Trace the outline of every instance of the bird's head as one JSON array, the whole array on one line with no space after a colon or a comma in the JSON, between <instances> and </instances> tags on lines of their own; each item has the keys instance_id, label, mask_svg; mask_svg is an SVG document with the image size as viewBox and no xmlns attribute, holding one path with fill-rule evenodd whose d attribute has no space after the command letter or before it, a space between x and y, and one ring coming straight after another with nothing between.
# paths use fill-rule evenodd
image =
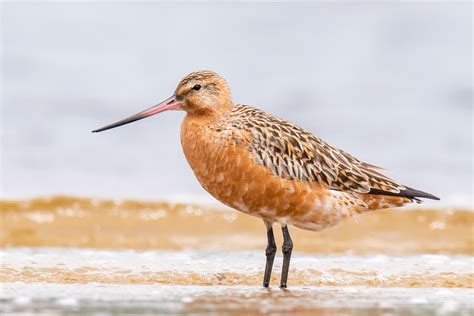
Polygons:
<instances>
[{"instance_id":1,"label":"bird's head","mask_svg":"<svg viewBox=\"0 0 474 316\"><path fill-rule=\"evenodd\" d=\"M191 114L211 114L215 112L219 112L228 107L232 104L229 87L224 79L214 72L208 71L198 71L190 74L180 81L176 89L174 96L181 104L180 109L181 109Z\"/></svg>"},{"instance_id":2,"label":"bird's head","mask_svg":"<svg viewBox=\"0 0 474 316\"><path fill-rule=\"evenodd\" d=\"M198 71L190 74L181 80L176 89L174 95L160 103L148 109L124 119L93 131L94 132L99 132L120 126L169 110L181 110L186 111L189 115L212 116L217 115L221 113L232 106L232 102L230 94L230 90L225 80L217 74L211 71Z\"/></svg>"}]
</instances>

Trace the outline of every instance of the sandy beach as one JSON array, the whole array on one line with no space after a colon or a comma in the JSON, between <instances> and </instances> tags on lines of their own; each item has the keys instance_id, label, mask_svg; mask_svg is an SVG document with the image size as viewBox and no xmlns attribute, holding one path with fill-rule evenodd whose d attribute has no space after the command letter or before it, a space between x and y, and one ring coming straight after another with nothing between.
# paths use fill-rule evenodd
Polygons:
<instances>
[{"instance_id":1,"label":"sandy beach","mask_svg":"<svg viewBox=\"0 0 474 316\"><path fill-rule=\"evenodd\" d=\"M365 214L331 229L318 233L292 229L296 246L292 262L290 290L282 291L277 287L282 256L277 255L271 288L265 291L260 284L263 274L264 225L257 219L228 209L180 203L108 200L57 196L27 200L4 200L0 202L2 229L0 233L0 252L1 312L6 315L35 314L46 315L63 314L82 315L106 313L126 313L201 315L235 315L243 313L258 315L287 313L337 315L377 315L386 313L411 314L469 315L474 311L471 299L474 294L473 251L472 229L474 213L468 209L425 209L417 207L401 210L386 210Z\"/></svg>"}]
</instances>

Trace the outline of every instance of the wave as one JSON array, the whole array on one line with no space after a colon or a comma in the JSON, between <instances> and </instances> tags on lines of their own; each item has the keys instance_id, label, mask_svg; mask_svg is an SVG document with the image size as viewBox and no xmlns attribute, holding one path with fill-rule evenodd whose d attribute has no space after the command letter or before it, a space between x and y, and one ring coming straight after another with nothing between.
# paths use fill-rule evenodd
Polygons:
<instances>
[{"instance_id":1,"label":"wave","mask_svg":"<svg viewBox=\"0 0 474 316\"><path fill-rule=\"evenodd\" d=\"M263 251L131 251L66 248L8 248L0 251L1 265L0 282L5 282L99 284L143 284L198 285L213 286L220 285L259 285L263 279L264 257ZM382 255L308 255L297 253L293 255L290 276L291 284L297 286L357 286L423 288L443 287L448 288L474 288L474 275L472 271L473 258L469 256L425 255L394 256ZM278 285L280 275L282 258L279 254L275 261L271 284Z\"/></svg>"}]
</instances>

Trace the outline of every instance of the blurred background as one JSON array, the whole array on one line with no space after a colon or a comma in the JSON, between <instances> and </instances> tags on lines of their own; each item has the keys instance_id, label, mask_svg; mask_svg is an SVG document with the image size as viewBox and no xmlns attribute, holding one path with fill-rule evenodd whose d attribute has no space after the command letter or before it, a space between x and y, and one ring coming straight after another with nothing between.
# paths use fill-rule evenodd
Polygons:
<instances>
[{"instance_id":1,"label":"blurred background","mask_svg":"<svg viewBox=\"0 0 474 316\"><path fill-rule=\"evenodd\" d=\"M472 18L472 2L331 1L290 3L274 2L119 2L100 1L2 2L1 7L1 82L0 315L172 314L217 315L281 315L291 313L314 315L406 315L411 314L472 315L474 278ZM179 80L190 72L202 69L215 70L230 82L235 103L251 104L295 123L363 160L390 170L389 175L404 184L441 196L441 200L407 208L377 211L361 215L334 228L317 233L290 228L295 246L289 276L290 291L278 291L282 259L279 251L275 260L270 291L260 287L264 269L265 229L262 220L225 208L200 187L182 153L179 133L183 112L169 112L111 131L92 135L92 130L135 113L171 96ZM277 245L281 245L280 228L275 226Z\"/></svg>"},{"instance_id":2,"label":"blurred background","mask_svg":"<svg viewBox=\"0 0 474 316\"><path fill-rule=\"evenodd\" d=\"M338 147L366 161L387 168L394 179L440 196L443 204L469 206L472 202L472 37L470 4L445 2L365 3L226 3L204 2L172 3L163 2L123 3L90 2L84 3L8 3L2 3L2 122L1 133L2 165L2 197L17 198L62 194L115 198L139 198L180 201L214 201L199 185L187 164L180 148L179 130L183 112L168 113L106 133L92 135L91 130L144 109L170 96L181 78L192 70L213 69L229 81L235 102L254 105L298 124Z\"/></svg>"}]
</instances>

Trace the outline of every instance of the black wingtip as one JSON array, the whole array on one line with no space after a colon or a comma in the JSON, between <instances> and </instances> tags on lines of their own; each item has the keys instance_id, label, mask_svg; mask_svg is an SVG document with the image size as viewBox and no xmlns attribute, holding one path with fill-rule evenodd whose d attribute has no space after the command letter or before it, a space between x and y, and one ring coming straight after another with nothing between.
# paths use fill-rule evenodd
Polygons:
<instances>
[{"instance_id":1,"label":"black wingtip","mask_svg":"<svg viewBox=\"0 0 474 316\"><path fill-rule=\"evenodd\" d=\"M432 194L415 189L409 187L405 187L406 189L401 191L408 197L421 198L423 198L435 200L440 200L440 198Z\"/></svg>"},{"instance_id":2,"label":"black wingtip","mask_svg":"<svg viewBox=\"0 0 474 316\"><path fill-rule=\"evenodd\" d=\"M440 200L440 198L429 193L414 189L406 186L404 190L400 190L400 192L398 193L389 192L376 189L371 189L369 193L372 194L380 195L395 196L408 198L416 201L421 202L418 198L423 198L435 200Z\"/></svg>"}]
</instances>

